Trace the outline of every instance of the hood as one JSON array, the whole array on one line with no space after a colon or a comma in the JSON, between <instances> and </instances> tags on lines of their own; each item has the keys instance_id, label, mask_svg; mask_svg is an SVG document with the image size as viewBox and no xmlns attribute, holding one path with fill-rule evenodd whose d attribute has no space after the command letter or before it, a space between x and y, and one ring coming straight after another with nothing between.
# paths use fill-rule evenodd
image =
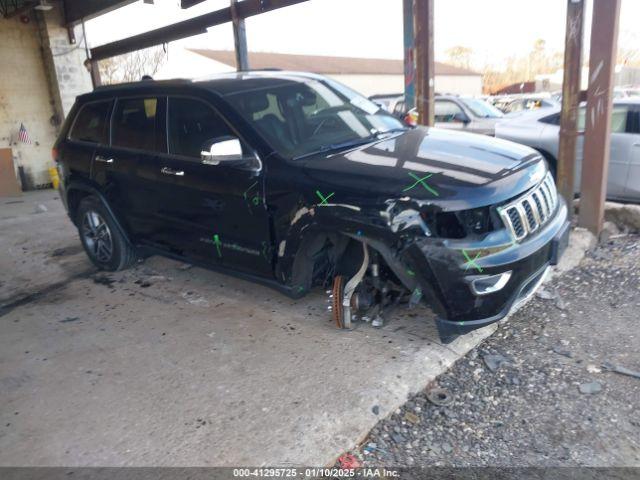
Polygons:
<instances>
[{"instance_id":1,"label":"hood","mask_svg":"<svg viewBox=\"0 0 640 480\"><path fill-rule=\"evenodd\" d=\"M507 141L481 135L461 133L434 128L418 127L395 136L345 152L308 157L301 166L309 182L324 191L335 191L337 202L339 193L344 203L357 204L366 199L378 203L383 203L389 199L410 198L417 201L438 205L445 210L460 210L494 204L513 198L541 181L546 173L546 166L540 154L531 148Z\"/></svg>"}]
</instances>

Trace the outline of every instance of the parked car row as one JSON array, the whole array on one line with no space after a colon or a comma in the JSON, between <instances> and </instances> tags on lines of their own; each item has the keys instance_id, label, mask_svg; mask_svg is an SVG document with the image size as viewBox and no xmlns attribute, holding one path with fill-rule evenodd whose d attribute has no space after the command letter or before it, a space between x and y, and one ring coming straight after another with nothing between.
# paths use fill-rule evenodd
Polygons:
<instances>
[{"instance_id":1,"label":"parked car row","mask_svg":"<svg viewBox=\"0 0 640 480\"><path fill-rule=\"evenodd\" d=\"M609 170L607 188L607 195L609 199L629 201L640 201L640 98L627 97L614 100L612 115ZM496 137L509 140L532 147L544 155L552 171L556 169L559 145L560 106L543 109L504 119L496 125ZM578 117L578 129L580 133L577 144L576 159L575 191L579 192L584 143L585 113L586 107L582 104Z\"/></svg>"},{"instance_id":2,"label":"parked car row","mask_svg":"<svg viewBox=\"0 0 640 480\"><path fill-rule=\"evenodd\" d=\"M493 136L496 122L500 120L505 115L484 100L468 97L463 97L452 95L437 95L434 101L435 109L434 115L436 127L444 128ZM405 112L405 103L404 96L380 96L369 97L373 101L407 123L412 126L417 125L417 112L415 108Z\"/></svg>"}]
</instances>

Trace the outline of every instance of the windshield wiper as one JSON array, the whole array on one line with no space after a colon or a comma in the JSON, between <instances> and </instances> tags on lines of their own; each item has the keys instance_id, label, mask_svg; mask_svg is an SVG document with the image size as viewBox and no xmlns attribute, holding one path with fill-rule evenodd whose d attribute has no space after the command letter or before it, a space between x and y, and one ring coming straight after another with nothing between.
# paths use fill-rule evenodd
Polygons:
<instances>
[{"instance_id":1,"label":"windshield wiper","mask_svg":"<svg viewBox=\"0 0 640 480\"><path fill-rule=\"evenodd\" d=\"M385 134L403 132L409 130L409 128L407 127L398 127L387 130L379 130L374 132L373 135L377 138L381 137L380 136Z\"/></svg>"},{"instance_id":2,"label":"windshield wiper","mask_svg":"<svg viewBox=\"0 0 640 480\"><path fill-rule=\"evenodd\" d=\"M293 160L297 160L320 153L345 149L362 145L378 140L381 135L406 131L409 128L403 127L384 130L375 131L366 137L351 140L343 142L339 142L320 146L317 150L294 157Z\"/></svg>"},{"instance_id":3,"label":"windshield wiper","mask_svg":"<svg viewBox=\"0 0 640 480\"><path fill-rule=\"evenodd\" d=\"M317 150L294 157L294 161L300 159L320 153L339 150L366 144L378 139L377 135L371 135L369 136L352 140L325 145L320 146Z\"/></svg>"}]
</instances>

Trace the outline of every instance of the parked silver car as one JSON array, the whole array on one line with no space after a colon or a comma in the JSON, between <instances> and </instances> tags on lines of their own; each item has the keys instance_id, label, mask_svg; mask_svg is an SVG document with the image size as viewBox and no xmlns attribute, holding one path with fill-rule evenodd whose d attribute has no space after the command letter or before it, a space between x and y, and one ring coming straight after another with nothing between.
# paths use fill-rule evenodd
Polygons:
<instances>
[{"instance_id":1,"label":"parked silver car","mask_svg":"<svg viewBox=\"0 0 640 480\"><path fill-rule=\"evenodd\" d=\"M450 129L466 132L490 135L493 137L496 123L505 117L502 112L484 100L475 98L461 97L450 95L442 95L436 97L434 103L434 126L441 128ZM417 122L417 116L416 109L412 109L405 118L406 123L415 125Z\"/></svg>"},{"instance_id":2,"label":"parked silver car","mask_svg":"<svg viewBox=\"0 0 640 480\"><path fill-rule=\"evenodd\" d=\"M614 101L611 130L610 161L607 188L607 198L628 201L640 202L640 98L622 98ZM555 172L557 162L559 139L560 107L552 107L522 113L507 117L496 125L496 136L532 147L544 155L548 162L552 171ZM585 120L585 105L580 110L578 121L578 129L581 133L577 143L576 162L576 171L574 188L577 194L580 188L581 168L583 153L583 139Z\"/></svg>"}]
</instances>

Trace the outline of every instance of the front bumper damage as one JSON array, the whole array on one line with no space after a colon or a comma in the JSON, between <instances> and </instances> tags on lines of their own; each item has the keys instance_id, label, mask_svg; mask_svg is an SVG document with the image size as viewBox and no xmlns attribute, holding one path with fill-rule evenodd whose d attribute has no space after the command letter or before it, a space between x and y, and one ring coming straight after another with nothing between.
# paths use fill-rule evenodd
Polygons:
<instances>
[{"instance_id":1,"label":"front bumper damage","mask_svg":"<svg viewBox=\"0 0 640 480\"><path fill-rule=\"evenodd\" d=\"M439 241L427 238L416 240L396 259L401 263L395 265L394 272L401 269L412 271L414 283L410 287L420 289L425 301L436 313L438 330L442 340L446 341L502 319L534 293L543 280L550 266L557 263L568 241L569 227L566 204L560 199L555 215L547 224L533 235L520 242L513 241L501 249L487 249L487 244L477 244L460 241ZM477 279L499 280L502 273L509 279L496 291L480 294L472 282Z\"/></svg>"}]
</instances>

